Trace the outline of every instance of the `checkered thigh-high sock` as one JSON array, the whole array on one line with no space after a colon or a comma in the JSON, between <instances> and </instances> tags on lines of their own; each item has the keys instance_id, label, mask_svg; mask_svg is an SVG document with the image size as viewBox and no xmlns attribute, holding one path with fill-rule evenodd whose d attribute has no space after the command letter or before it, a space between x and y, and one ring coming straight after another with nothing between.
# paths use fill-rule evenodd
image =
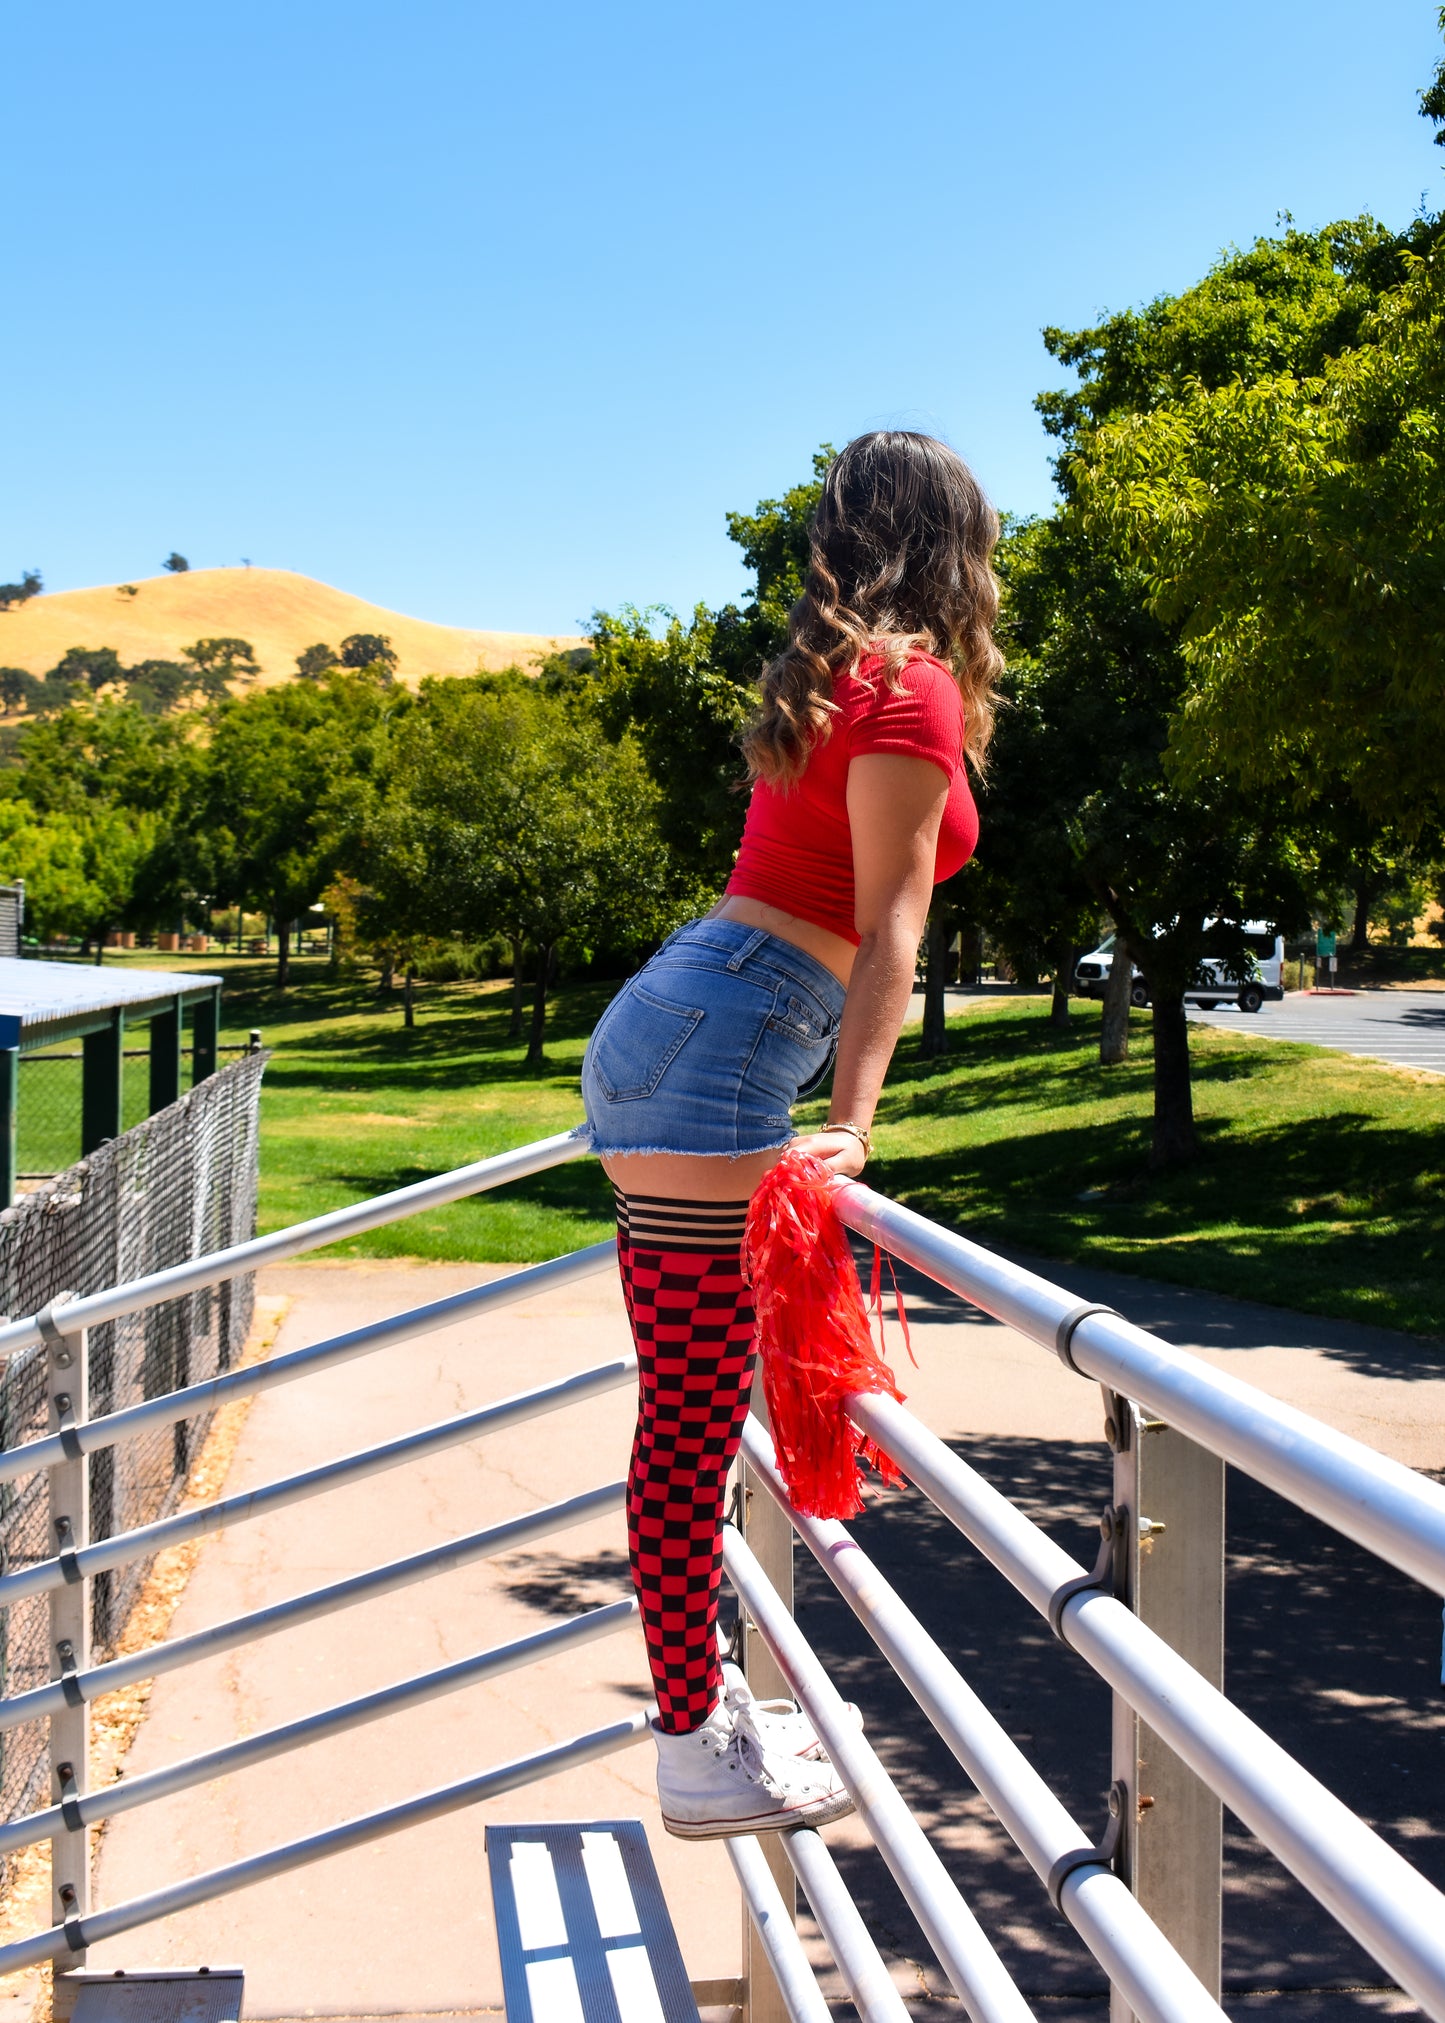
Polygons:
<instances>
[{"instance_id":1,"label":"checkered thigh-high sock","mask_svg":"<svg viewBox=\"0 0 1445 2023\"><path fill-rule=\"evenodd\" d=\"M619 1262L639 1363L639 1416L628 1480L629 1553L658 1705L658 1724L665 1732L684 1733L702 1724L717 1702L720 1680L715 1630L721 1567L721 1528L727 1475L741 1439L754 1367L754 1311L739 1259L748 1202L699 1203L617 1193Z\"/></svg>"}]
</instances>

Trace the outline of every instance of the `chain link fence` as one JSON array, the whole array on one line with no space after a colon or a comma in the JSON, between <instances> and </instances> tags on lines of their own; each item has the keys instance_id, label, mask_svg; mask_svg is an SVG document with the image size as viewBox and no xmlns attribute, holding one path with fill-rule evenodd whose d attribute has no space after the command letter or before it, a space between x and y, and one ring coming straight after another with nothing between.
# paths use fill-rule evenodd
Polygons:
<instances>
[{"instance_id":1,"label":"chain link fence","mask_svg":"<svg viewBox=\"0 0 1445 2023\"><path fill-rule=\"evenodd\" d=\"M83 1055L78 1045L20 1055L17 1109L17 1173L22 1182L51 1177L61 1173L81 1158ZM149 1049L126 1048L124 1056L123 1089L123 1122L126 1130L143 1121L147 1113L149 1089Z\"/></svg>"},{"instance_id":2,"label":"chain link fence","mask_svg":"<svg viewBox=\"0 0 1445 2023\"><path fill-rule=\"evenodd\" d=\"M87 1295L253 1236L258 1174L258 1104L265 1053L249 1053L0 1213L0 1312L16 1318L32 1314L63 1291ZM250 1328L254 1288L248 1275L95 1328L89 1338L90 1415L94 1417L222 1372L238 1358ZM91 1537L103 1538L165 1516L173 1507L210 1420L208 1415L157 1430L90 1458ZM44 1596L21 1601L0 1618L0 1694L14 1694L44 1683L50 1675L48 1602ZM17 1569L53 1555L43 1473L0 1487L0 1569ZM40 1346L16 1352L0 1374L0 1448L38 1437L46 1430L45 1351ZM0 1735L0 1811L8 1819L32 1809L47 1780L46 1724L35 1722ZM92 1639L97 1660L111 1653L151 1563L137 1560L92 1582Z\"/></svg>"}]
</instances>

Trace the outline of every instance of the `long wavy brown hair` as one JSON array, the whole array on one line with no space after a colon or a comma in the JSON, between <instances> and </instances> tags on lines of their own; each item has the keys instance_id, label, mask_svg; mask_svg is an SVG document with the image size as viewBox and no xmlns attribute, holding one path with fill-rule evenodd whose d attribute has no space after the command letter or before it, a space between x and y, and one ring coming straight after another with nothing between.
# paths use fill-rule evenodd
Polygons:
<instances>
[{"instance_id":1,"label":"long wavy brown hair","mask_svg":"<svg viewBox=\"0 0 1445 2023\"><path fill-rule=\"evenodd\" d=\"M993 722L993 694L1003 660L992 634L999 592L990 560L999 532L996 514L964 460L939 440L913 431L876 431L852 440L829 465L810 529L810 564L802 593L789 615L787 647L763 670L761 706L741 742L752 775L782 785L798 778L815 746L830 735L835 681L869 655L881 655L881 676L895 689L909 659L926 652L951 667L963 697L968 759L981 772Z\"/></svg>"}]
</instances>

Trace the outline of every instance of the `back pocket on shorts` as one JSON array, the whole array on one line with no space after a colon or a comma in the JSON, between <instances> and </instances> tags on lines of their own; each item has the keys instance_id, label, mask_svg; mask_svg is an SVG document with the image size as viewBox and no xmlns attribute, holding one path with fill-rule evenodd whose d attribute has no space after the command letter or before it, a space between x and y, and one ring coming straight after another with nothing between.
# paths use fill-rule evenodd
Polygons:
<instances>
[{"instance_id":1,"label":"back pocket on shorts","mask_svg":"<svg viewBox=\"0 0 1445 2023\"><path fill-rule=\"evenodd\" d=\"M634 982L627 990L624 1003L609 1011L595 1035L587 1064L610 1102L639 1101L653 1095L676 1056L705 1016L701 1009L675 1004L656 996Z\"/></svg>"}]
</instances>

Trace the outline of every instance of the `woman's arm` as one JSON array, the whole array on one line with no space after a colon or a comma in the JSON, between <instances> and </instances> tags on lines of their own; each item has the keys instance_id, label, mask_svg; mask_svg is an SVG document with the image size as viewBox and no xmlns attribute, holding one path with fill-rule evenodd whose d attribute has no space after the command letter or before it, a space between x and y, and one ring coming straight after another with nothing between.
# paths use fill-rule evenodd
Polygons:
<instances>
[{"instance_id":1,"label":"woman's arm","mask_svg":"<svg viewBox=\"0 0 1445 2023\"><path fill-rule=\"evenodd\" d=\"M937 841L950 783L939 768L926 759L867 753L852 760L847 781L847 805L852 836L855 880L855 922L861 938L842 1015L829 1118L868 1130L913 989L917 951L933 890ZM864 1163L863 1146L850 1133L825 1129L797 1141L840 1174L857 1175Z\"/></svg>"}]
</instances>

